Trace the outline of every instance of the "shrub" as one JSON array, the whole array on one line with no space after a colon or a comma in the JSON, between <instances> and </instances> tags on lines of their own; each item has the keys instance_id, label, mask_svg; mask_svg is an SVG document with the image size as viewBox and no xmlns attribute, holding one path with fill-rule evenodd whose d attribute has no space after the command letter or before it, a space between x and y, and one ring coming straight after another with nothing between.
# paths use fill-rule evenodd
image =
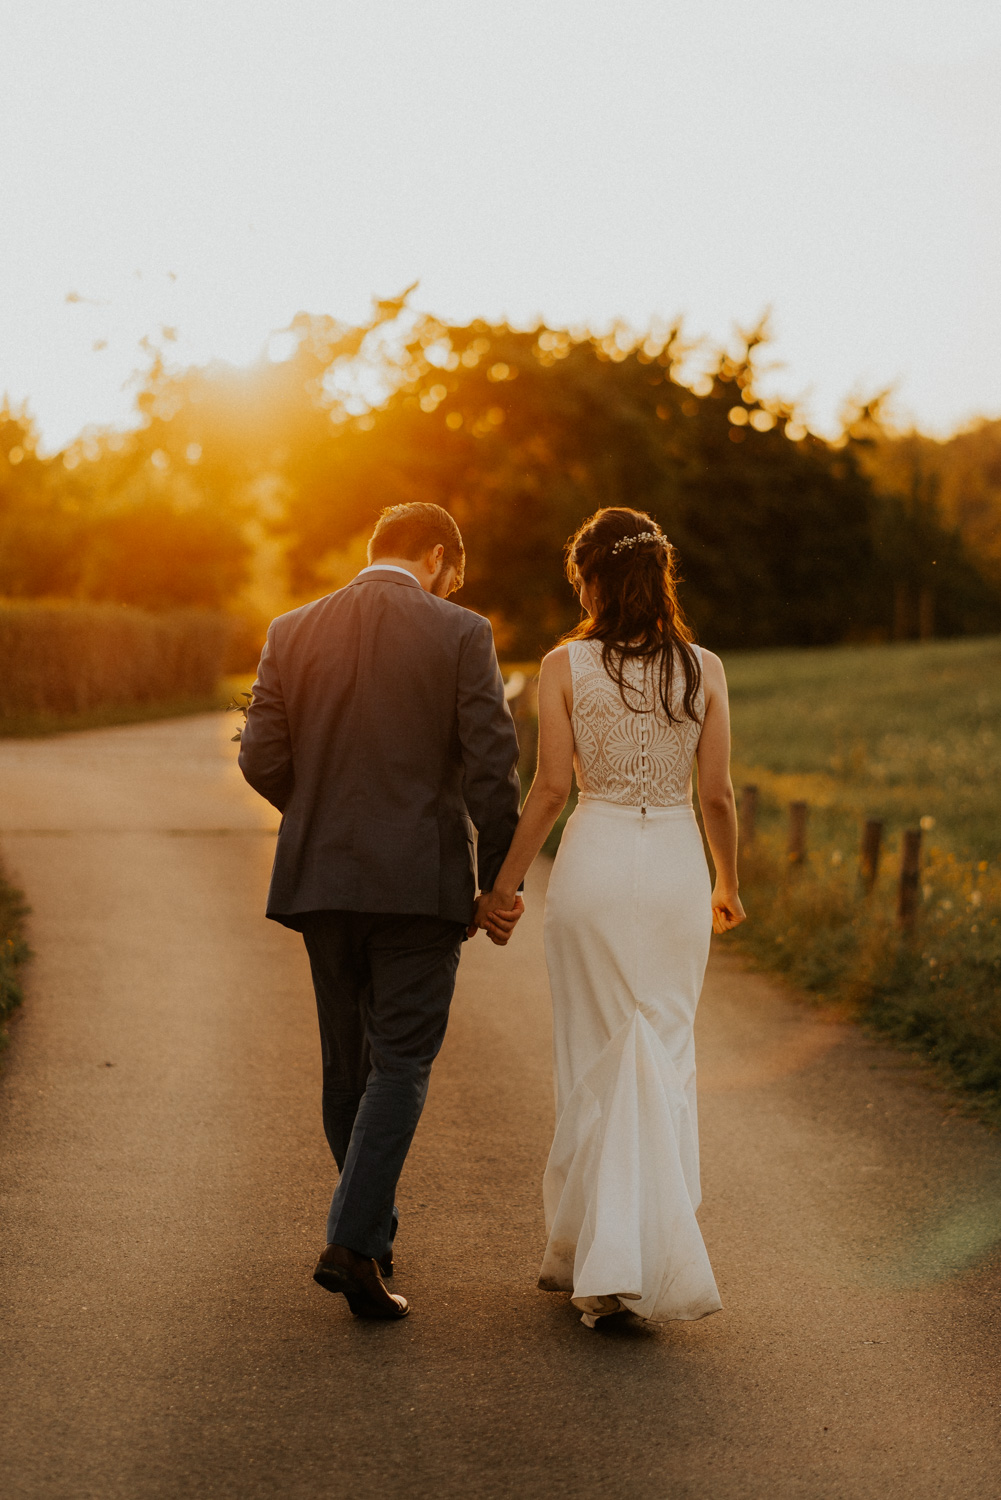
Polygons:
<instances>
[{"instance_id":1,"label":"shrub","mask_svg":"<svg viewBox=\"0 0 1001 1500\"><path fill-rule=\"evenodd\" d=\"M207 698L218 685L229 636L224 616L192 609L156 615L128 607L84 603L7 601L0 605L0 721L33 715L71 715L105 707Z\"/></svg>"}]
</instances>

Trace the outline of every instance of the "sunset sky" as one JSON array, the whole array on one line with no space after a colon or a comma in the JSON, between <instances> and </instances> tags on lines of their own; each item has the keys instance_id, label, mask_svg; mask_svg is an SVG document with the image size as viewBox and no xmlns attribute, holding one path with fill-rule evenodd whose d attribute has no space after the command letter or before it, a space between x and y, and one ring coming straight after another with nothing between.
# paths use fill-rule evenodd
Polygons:
<instances>
[{"instance_id":1,"label":"sunset sky","mask_svg":"<svg viewBox=\"0 0 1001 1500\"><path fill-rule=\"evenodd\" d=\"M897 382L900 415L940 433L978 413L1001 415L1001 4L983 0L603 0L91 0L3 0L4 87L0 96L0 391L30 403L50 449L88 425L128 420L140 337L176 327L176 359L249 361L300 308L354 319L419 277L416 305L447 316L597 325L685 314L690 331L720 339L772 306L780 370L769 378L827 431L845 394Z\"/></svg>"}]
</instances>

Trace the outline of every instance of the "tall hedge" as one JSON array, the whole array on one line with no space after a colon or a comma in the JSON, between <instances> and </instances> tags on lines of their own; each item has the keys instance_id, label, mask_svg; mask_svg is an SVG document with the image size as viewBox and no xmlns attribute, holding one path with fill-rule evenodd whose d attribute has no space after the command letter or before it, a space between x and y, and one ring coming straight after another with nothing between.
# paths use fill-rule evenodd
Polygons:
<instances>
[{"instance_id":1,"label":"tall hedge","mask_svg":"<svg viewBox=\"0 0 1001 1500\"><path fill-rule=\"evenodd\" d=\"M74 714L105 707L207 697L217 688L229 639L229 624L222 615L194 610L155 614L131 607L73 602L0 601L0 719L29 714Z\"/></svg>"}]
</instances>

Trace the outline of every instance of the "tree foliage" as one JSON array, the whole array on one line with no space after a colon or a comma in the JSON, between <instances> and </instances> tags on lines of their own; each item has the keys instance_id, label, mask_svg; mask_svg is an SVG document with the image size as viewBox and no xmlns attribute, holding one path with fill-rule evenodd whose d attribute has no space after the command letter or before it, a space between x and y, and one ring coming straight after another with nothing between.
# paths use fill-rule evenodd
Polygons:
<instances>
[{"instance_id":1,"label":"tree foliage","mask_svg":"<svg viewBox=\"0 0 1001 1500\"><path fill-rule=\"evenodd\" d=\"M584 517L603 504L629 504L655 514L679 552L685 604L703 640L722 646L813 644L942 630L950 633L1001 628L1001 507L993 490L974 499L929 457L928 440L913 437L911 459L887 438L877 402L852 414L843 438L833 444L806 432L789 404L761 397L757 375L766 330L754 329L691 377L692 352L679 328L632 336L620 328L605 336L475 322L455 327L405 309L405 296L378 305L363 326L300 313L290 326L290 356L240 371L224 365L172 370L153 346L138 391L136 429L87 435L58 456L42 460L26 414L0 412L0 593L21 597L55 595L167 608L182 605L275 610L343 583L362 560L364 539L382 506L415 499L435 500L456 515L468 547L467 581L460 601L491 616L505 651L534 655L574 620L577 606L561 572L564 543Z\"/></svg>"},{"instance_id":2,"label":"tree foliage","mask_svg":"<svg viewBox=\"0 0 1001 1500\"><path fill-rule=\"evenodd\" d=\"M290 491L287 509L290 566L296 589L306 593L324 588L332 555L370 525L381 506L423 497L444 505L458 518L469 552L464 600L491 615L506 649L531 655L571 623L576 607L562 576L563 543L585 516L601 505L629 504L653 513L678 549L684 578L682 597L703 638L724 646L806 645L891 635L898 606L898 574L912 574L913 529L932 529L935 551L951 565L937 576L947 605L941 616L953 628L995 628L1001 617L998 601L933 508L916 509L894 494L881 495L863 464L864 435L832 444L805 432L786 403L762 400L756 384L763 329L750 332L735 355L722 352L693 388L684 377L685 346L678 328L661 338L579 337L544 328L528 332L478 323L452 328L427 318L416 326L398 366L399 382L378 408L341 423L323 464Z\"/></svg>"},{"instance_id":3,"label":"tree foliage","mask_svg":"<svg viewBox=\"0 0 1001 1500\"><path fill-rule=\"evenodd\" d=\"M944 442L914 431L895 432L882 421L881 402L853 414L852 425L862 440L864 466L881 498L882 546L892 560L898 587L896 634L906 636L920 597L934 595L937 628L948 635L995 629L996 599L1001 580L1001 421L979 421Z\"/></svg>"}]
</instances>

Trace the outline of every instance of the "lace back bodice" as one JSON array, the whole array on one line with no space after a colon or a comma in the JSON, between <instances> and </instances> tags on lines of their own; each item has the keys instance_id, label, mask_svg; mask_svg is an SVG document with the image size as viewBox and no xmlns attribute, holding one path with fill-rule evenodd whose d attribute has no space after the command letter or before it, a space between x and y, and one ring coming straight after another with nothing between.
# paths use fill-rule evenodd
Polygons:
<instances>
[{"instance_id":1,"label":"lace back bodice","mask_svg":"<svg viewBox=\"0 0 1001 1500\"><path fill-rule=\"evenodd\" d=\"M658 675L655 663L636 661L626 662L625 681L630 703L656 705L653 712L636 712L625 705L618 687L603 667L600 641L573 641L569 645L573 692L574 765L582 798L640 807L665 807L691 804L691 771L701 731L701 719L704 712L704 688L701 684L695 702L698 721L683 717L684 671L679 659L672 681L672 708L681 721L671 723L658 700ZM694 648L701 666L700 647Z\"/></svg>"}]
</instances>

